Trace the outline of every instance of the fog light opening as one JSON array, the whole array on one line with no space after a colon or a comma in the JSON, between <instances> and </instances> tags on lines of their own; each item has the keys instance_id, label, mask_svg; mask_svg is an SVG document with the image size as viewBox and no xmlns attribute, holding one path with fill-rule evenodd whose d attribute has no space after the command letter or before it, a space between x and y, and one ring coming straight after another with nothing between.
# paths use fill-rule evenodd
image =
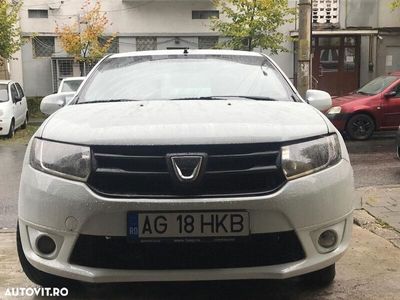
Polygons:
<instances>
[{"instance_id":1,"label":"fog light opening","mask_svg":"<svg viewBox=\"0 0 400 300\"><path fill-rule=\"evenodd\" d=\"M49 255L53 253L56 249L56 244L54 240L50 237L47 235L40 235L36 240L36 247L38 251L45 255Z\"/></svg>"},{"instance_id":2,"label":"fog light opening","mask_svg":"<svg viewBox=\"0 0 400 300\"><path fill-rule=\"evenodd\" d=\"M336 245L338 238L337 234L335 231L331 230L327 230L323 232L322 232L320 236L319 235L318 243L321 247L326 248L331 248Z\"/></svg>"}]
</instances>

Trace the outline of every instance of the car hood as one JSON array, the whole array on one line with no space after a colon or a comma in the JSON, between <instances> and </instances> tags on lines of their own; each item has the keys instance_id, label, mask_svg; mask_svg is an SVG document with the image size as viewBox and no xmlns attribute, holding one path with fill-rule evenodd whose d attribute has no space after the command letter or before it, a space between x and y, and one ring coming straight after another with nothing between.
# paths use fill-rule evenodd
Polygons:
<instances>
[{"instance_id":1,"label":"car hood","mask_svg":"<svg viewBox=\"0 0 400 300\"><path fill-rule=\"evenodd\" d=\"M375 96L364 95L358 94L350 94L348 95L339 97L332 99L332 106L338 106L352 102L356 101L365 100L366 100Z\"/></svg>"},{"instance_id":2,"label":"car hood","mask_svg":"<svg viewBox=\"0 0 400 300\"><path fill-rule=\"evenodd\" d=\"M108 103L92 103L66 106L51 116L42 132L42 138L72 143L94 145L113 145L192 144L247 143L288 141L324 134L328 132L327 124L317 110L305 103L241 100L227 101L223 100L203 101L198 100L182 101L143 101Z\"/></svg>"}]
</instances>

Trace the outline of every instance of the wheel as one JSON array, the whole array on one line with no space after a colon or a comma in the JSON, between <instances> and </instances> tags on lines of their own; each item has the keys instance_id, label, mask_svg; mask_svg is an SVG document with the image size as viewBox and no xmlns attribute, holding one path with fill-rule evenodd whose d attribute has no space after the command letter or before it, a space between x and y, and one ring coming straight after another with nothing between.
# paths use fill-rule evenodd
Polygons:
<instances>
[{"instance_id":1,"label":"wheel","mask_svg":"<svg viewBox=\"0 0 400 300\"><path fill-rule=\"evenodd\" d=\"M10 125L10 127L9 132L7 136L9 138L13 138L15 133L15 122L13 118Z\"/></svg>"},{"instance_id":2,"label":"wheel","mask_svg":"<svg viewBox=\"0 0 400 300\"><path fill-rule=\"evenodd\" d=\"M356 140L365 140L370 138L373 133L375 129L375 125L374 121L369 115L363 114L357 114L353 116L352 116L347 123L346 127L346 131L350 138Z\"/></svg>"},{"instance_id":3,"label":"wheel","mask_svg":"<svg viewBox=\"0 0 400 300\"><path fill-rule=\"evenodd\" d=\"M26 117L23 124L22 123L21 129L26 129L27 128L28 120L28 114L27 112Z\"/></svg>"},{"instance_id":4,"label":"wheel","mask_svg":"<svg viewBox=\"0 0 400 300\"><path fill-rule=\"evenodd\" d=\"M72 280L63 278L61 277L46 273L37 269L29 263L23 251L19 229L19 225L17 225L17 232L16 236L17 250L20 263L24 272L29 279L34 283L44 287L64 287L73 288L77 286L77 282Z\"/></svg>"},{"instance_id":5,"label":"wheel","mask_svg":"<svg viewBox=\"0 0 400 300\"><path fill-rule=\"evenodd\" d=\"M323 269L310 273L306 274L302 276L302 280L307 284L312 286L316 286L323 287L330 285L333 281L336 275L335 264L333 264Z\"/></svg>"}]
</instances>

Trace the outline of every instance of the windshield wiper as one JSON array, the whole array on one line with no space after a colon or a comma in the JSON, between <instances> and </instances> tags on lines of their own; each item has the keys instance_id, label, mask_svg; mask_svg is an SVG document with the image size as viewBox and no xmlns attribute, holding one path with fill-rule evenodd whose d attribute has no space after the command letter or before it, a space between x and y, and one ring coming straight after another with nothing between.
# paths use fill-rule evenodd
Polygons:
<instances>
[{"instance_id":1,"label":"windshield wiper","mask_svg":"<svg viewBox=\"0 0 400 300\"><path fill-rule=\"evenodd\" d=\"M357 91L356 93L364 95L376 95L372 93L369 93L361 91Z\"/></svg>"},{"instance_id":2,"label":"windshield wiper","mask_svg":"<svg viewBox=\"0 0 400 300\"><path fill-rule=\"evenodd\" d=\"M251 96L233 95L225 95L223 96L219 96L217 97L232 98L241 98L253 100L262 101L280 101L276 99L271 97L263 96Z\"/></svg>"},{"instance_id":3,"label":"windshield wiper","mask_svg":"<svg viewBox=\"0 0 400 300\"><path fill-rule=\"evenodd\" d=\"M98 100L90 101L78 102L75 104L85 104L102 103L119 102L139 101L143 101L142 100L134 99L125 99L121 98L123 99L110 99Z\"/></svg>"},{"instance_id":4,"label":"windshield wiper","mask_svg":"<svg viewBox=\"0 0 400 300\"><path fill-rule=\"evenodd\" d=\"M277 99L269 97L259 96L251 96L233 95L224 95L220 96L211 96L195 97L175 98L169 100L227 100L227 98L238 98L254 100L263 101L278 101Z\"/></svg>"},{"instance_id":5,"label":"windshield wiper","mask_svg":"<svg viewBox=\"0 0 400 300\"><path fill-rule=\"evenodd\" d=\"M190 97L176 98L168 99L171 100L227 100L223 98L218 96L219 97L215 96L204 96L202 97Z\"/></svg>"}]
</instances>

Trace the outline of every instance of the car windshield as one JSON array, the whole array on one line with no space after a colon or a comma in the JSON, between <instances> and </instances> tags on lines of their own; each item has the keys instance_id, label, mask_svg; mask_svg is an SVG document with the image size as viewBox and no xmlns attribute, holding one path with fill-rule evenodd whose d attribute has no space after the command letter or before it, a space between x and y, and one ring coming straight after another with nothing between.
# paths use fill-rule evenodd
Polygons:
<instances>
[{"instance_id":1,"label":"car windshield","mask_svg":"<svg viewBox=\"0 0 400 300\"><path fill-rule=\"evenodd\" d=\"M84 80L66 80L65 82L64 80L62 87L61 92L73 92L77 91L79 87L83 81Z\"/></svg>"},{"instance_id":2,"label":"car windshield","mask_svg":"<svg viewBox=\"0 0 400 300\"><path fill-rule=\"evenodd\" d=\"M0 102L7 102L9 100L7 84L0 84Z\"/></svg>"},{"instance_id":3,"label":"car windshield","mask_svg":"<svg viewBox=\"0 0 400 300\"><path fill-rule=\"evenodd\" d=\"M381 76L371 81L358 90L357 89L357 93L361 94L370 95L375 95L382 92L384 90L395 81L399 78L392 76Z\"/></svg>"},{"instance_id":4,"label":"car windshield","mask_svg":"<svg viewBox=\"0 0 400 300\"><path fill-rule=\"evenodd\" d=\"M167 55L120 57L111 57L103 61L94 72L82 89L77 103L112 101L147 100L221 100L235 98L250 100L269 101L273 100L282 101L294 101L291 96L293 92L279 71L263 56L215 55L178 55Z\"/></svg>"}]
</instances>

